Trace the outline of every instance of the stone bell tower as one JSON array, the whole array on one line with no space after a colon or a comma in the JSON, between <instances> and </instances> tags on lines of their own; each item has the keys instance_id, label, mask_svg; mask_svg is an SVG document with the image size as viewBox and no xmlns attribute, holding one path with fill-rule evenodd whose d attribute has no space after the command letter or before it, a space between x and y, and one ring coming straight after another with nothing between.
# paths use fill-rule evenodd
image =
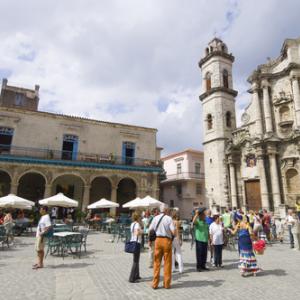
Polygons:
<instances>
[{"instance_id":1,"label":"stone bell tower","mask_svg":"<svg viewBox=\"0 0 300 300\"><path fill-rule=\"evenodd\" d=\"M217 38L214 38L205 50L204 56L199 63L202 73L202 93L199 97L202 103L203 109L203 129L204 137L203 141L204 149L205 178L206 194L211 208L224 207L232 205L229 201L229 191L228 184L229 180L228 167L225 161L225 154L228 142L232 135L232 131L236 129L235 98L237 95L237 91L233 90L232 75L232 64L235 58L228 51L226 44Z\"/></svg>"}]
</instances>

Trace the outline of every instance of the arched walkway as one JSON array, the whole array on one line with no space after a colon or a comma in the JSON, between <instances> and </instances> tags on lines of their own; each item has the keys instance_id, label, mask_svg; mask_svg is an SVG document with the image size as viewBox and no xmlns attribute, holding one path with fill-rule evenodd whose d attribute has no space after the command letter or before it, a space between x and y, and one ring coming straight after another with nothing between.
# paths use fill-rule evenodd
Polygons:
<instances>
[{"instance_id":1,"label":"arched walkway","mask_svg":"<svg viewBox=\"0 0 300 300\"><path fill-rule=\"evenodd\" d=\"M90 204L101 199L102 198L106 198L107 200L111 200L111 183L109 179L105 177L97 177L92 181L91 185L90 196L90 200L89 202Z\"/></svg>"},{"instance_id":2,"label":"arched walkway","mask_svg":"<svg viewBox=\"0 0 300 300\"><path fill-rule=\"evenodd\" d=\"M137 190L136 183L130 178L124 178L119 182L117 190L117 201L120 205L119 210L118 208L118 213L128 213L129 211L130 210L126 208L122 208L122 205L127 202L136 198L136 188Z\"/></svg>"},{"instance_id":3,"label":"arched walkway","mask_svg":"<svg viewBox=\"0 0 300 300\"><path fill-rule=\"evenodd\" d=\"M0 170L0 197L2 197L8 195L10 193L11 183L11 179L8 173L4 171Z\"/></svg>"},{"instance_id":4,"label":"arched walkway","mask_svg":"<svg viewBox=\"0 0 300 300\"><path fill-rule=\"evenodd\" d=\"M81 208L83 195L84 186L84 182L83 181L79 176L66 174L67 175L62 175L58 177L53 181L52 188L52 195L54 195L61 192L62 193L68 197L76 200L80 202L78 208Z\"/></svg>"},{"instance_id":5,"label":"arched walkway","mask_svg":"<svg viewBox=\"0 0 300 300\"><path fill-rule=\"evenodd\" d=\"M39 200L43 199L45 189L45 185L46 183L45 179L41 174L33 172L31 172L23 175L19 180L18 186L17 195L26 199L36 202Z\"/></svg>"}]
</instances>

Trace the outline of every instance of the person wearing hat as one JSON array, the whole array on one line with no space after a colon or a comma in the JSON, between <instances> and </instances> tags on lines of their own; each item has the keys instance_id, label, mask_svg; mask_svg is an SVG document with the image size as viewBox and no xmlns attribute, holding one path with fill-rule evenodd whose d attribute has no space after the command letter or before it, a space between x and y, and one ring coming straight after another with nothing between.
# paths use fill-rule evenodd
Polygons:
<instances>
[{"instance_id":1,"label":"person wearing hat","mask_svg":"<svg viewBox=\"0 0 300 300\"><path fill-rule=\"evenodd\" d=\"M196 249L197 271L210 270L206 267L207 255L208 244L209 236L209 227L205 220L205 214L206 208L198 208L200 209L196 210L195 215L193 219L193 224L195 232Z\"/></svg>"}]
</instances>

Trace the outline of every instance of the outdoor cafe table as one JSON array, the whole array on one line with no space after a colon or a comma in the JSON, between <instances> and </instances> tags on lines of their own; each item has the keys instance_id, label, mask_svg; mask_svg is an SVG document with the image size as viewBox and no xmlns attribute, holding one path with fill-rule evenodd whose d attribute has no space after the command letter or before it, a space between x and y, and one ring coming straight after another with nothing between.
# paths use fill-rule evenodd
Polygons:
<instances>
[{"instance_id":1,"label":"outdoor cafe table","mask_svg":"<svg viewBox=\"0 0 300 300\"><path fill-rule=\"evenodd\" d=\"M64 257L64 250L66 249L64 249L66 245L66 239L68 236L81 235L81 233L79 232L71 232L65 231L67 232L57 232L53 234L54 237L58 237L59 238L61 242L60 241L61 253L62 257Z\"/></svg>"}]
</instances>

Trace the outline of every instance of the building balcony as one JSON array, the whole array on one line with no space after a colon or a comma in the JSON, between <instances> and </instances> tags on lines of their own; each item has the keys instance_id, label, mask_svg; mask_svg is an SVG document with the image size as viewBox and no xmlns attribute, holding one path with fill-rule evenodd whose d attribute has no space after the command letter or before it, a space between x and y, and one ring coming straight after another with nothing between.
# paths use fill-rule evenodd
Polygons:
<instances>
[{"instance_id":1,"label":"building balcony","mask_svg":"<svg viewBox=\"0 0 300 300\"><path fill-rule=\"evenodd\" d=\"M166 179L162 181L162 183L166 182L177 181L194 180L204 180L204 173L200 173L186 172L181 172L183 173L172 174L168 174L166 175Z\"/></svg>"},{"instance_id":2,"label":"building balcony","mask_svg":"<svg viewBox=\"0 0 300 300\"><path fill-rule=\"evenodd\" d=\"M88 153L56 150L26 147L2 145L0 143L0 161L28 163L35 164L45 164L62 165L78 167L117 169L122 169L139 171L158 172L162 172L162 162L159 160L153 160L137 158L116 156L112 154L104 154Z\"/></svg>"}]
</instances>

